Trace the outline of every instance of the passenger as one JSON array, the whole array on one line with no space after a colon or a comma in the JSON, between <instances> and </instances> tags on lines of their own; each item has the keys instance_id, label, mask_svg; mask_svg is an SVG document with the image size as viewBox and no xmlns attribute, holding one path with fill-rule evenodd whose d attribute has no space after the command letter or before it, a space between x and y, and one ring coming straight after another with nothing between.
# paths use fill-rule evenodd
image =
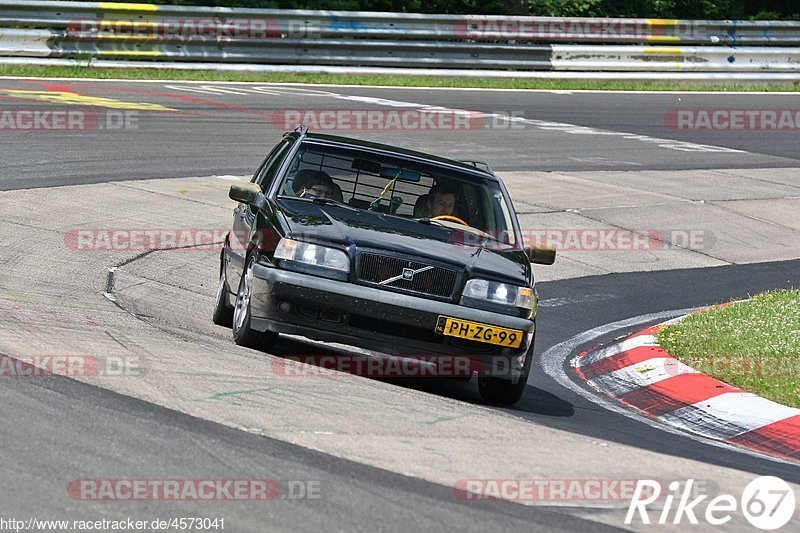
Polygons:
<instances>
[{"instance_id":1,"label":"passenger","mask_svg":"<svg viewBox=\"0 0 800 533\"><path fill-rule=\"evenodd\" d=\"M302 185L300 190L298 196L305 197L332 198L334 190L334 183L330 175L322 171L308 170L303 170L298 175L297 179L302 176Z\"/></svg>"}]
</instances>

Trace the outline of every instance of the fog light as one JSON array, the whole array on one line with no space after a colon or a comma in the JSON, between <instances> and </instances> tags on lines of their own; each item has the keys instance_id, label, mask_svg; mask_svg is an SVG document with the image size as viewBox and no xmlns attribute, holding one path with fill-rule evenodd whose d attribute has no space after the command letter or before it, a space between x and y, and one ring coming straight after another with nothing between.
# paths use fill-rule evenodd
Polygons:
<instances>
[{"instance_id":1,"label":"fog light","mask_svg":"<svg viewBox=\"0 0 800 533\"><path fill-rule=\"evenodd\" d=\"M278 307L279 311L283 313L287 313L291 311L291 304L288 302L284 301L284 302L279 303Z\"/></svg>"}]
</instances>

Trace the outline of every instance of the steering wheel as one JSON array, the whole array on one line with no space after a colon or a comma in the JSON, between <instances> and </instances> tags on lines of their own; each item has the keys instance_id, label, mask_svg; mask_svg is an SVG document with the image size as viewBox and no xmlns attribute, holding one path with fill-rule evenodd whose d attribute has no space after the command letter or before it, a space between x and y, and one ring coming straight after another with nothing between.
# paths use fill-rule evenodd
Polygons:
<instances>
[{"instance_id":1,"label":"steering wheel","mask_svg":"<svg viewBox=\"0 0 800 533\"><path fill-rule=\"evenodd\" d=\"M429 220L444 220L458 223L469 227L470 225L462 219L455 216L447 215L442 215L434 217L433 217Z\"/></svg>"}]
</instances>

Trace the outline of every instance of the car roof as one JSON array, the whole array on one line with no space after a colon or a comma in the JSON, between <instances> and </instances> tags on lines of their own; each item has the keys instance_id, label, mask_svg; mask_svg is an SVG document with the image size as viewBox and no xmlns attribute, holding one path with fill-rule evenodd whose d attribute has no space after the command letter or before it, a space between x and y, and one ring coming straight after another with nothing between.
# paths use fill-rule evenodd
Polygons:
<instances>
[{"instance_id":1,"label":"car roof","mask_svg":"<svg viewBox=\"0 0 800 533\"><path fill-rule=\"evenodd\" d=\"M482 168L463 162L426 153L385 144L347 137L309 132L305 134L303 140L344 147L358 148L370 151L386 152L390 154L402 156L425 162L452 167L469 173L474 176L499 181L496 175Z\"/></svg>"}]
</instances>

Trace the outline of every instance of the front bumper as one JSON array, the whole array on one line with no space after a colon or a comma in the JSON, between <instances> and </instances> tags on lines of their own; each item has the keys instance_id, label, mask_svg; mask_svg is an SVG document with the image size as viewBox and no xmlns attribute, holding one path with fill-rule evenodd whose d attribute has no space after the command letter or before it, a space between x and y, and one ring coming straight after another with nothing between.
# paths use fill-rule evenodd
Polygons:
<instances>
[{"instance_id":1,"label":"front bumper","mask_svg":"<svg viewBox=\"0 0 800 533\"><path fill-rule=\"evenodd\" d=\"M526 354L532 353L535 325L533 320L520 318L365 286L271 267L255 263L251 303L252 327L257 330L301 335L317 340L347 344L387 354L408 357L446 355L466 356L489 364L497 358L512 361L513 371L521 369ZM523 331L525 335L520 348L508 348L435 334L436 323L440 315Z\"/></svg>"}]
</instances>

